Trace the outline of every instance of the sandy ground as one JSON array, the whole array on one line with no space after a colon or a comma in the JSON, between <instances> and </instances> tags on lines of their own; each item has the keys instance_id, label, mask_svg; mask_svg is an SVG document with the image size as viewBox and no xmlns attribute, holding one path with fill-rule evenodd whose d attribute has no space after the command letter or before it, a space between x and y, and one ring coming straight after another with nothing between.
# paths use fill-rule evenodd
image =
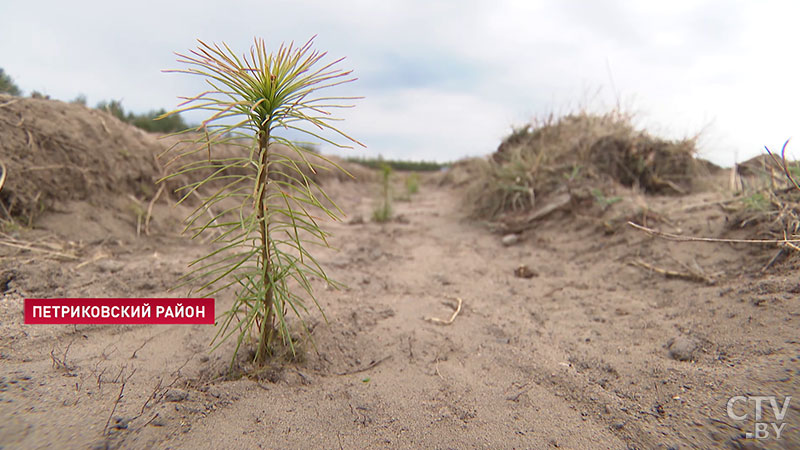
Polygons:
<instances>
[{"instance_id":1,"label":"sandy ground","mask_svg":"<svg viewBox=\"0 0 800 450\"><path fill-rule=\"evenodd\" d=\"M799 277L790 262L768 275L752 275L736 269L765 257L731 245L667 242L624 227L608 235L574 217L555 218L523 236L521 242L507 247L483 225L466 220L459 208L459 191L430 182L411 201L394 204L401 219L388 223L329 223L338 252L323 250L319 259L347 289L318 292L330 323L312 315L317 353L310 347L302 361L274 366L256 376L224 381L231 349L207 353L214 326L26 326L21 323L22 298L40 296L166 296L189 260L203 252L203 246L167 232L155 237L136 237L132 222L72 206L43 218L36 230L19 232L15 238L26 242L60 242L80 258L67 260L7 247L0 250L6 282L0 303L0 444L4 448L636 448L800 448L800 402L790 403L781 440L743 440L754 423L734 421L726 415L726 402L734 395L796 395L800 378ZM663 261L692 260L719 279L712 285L665 277L629 264L631 260ZM364 185L341 183L330 187L351 218L370 215L375 195ZM686 233L715 231L725 218L711 206L672 219ZM662 211L714 199L711 193L690 199L658 198L649 200ZM424 317L449 318L457 297L464 305L451 326L429 322ZM521 263L534 272L532 279L514 276ZM218 296L217 309L230 303L229 295Z\"/></svg>"},{"instance_id":2,"label":"sandy ground","mask_svg":"<svg viewBox=\"0 0 800 450\"><path fill-rule=\"evenodd\" d=\"M4 223L0 240L0 448L171 448L175 449L286 448L587 449L800 448L800 265L795 256L766 267L776 252L775 246L667 241L626 226L627 219L682 236L753 238L754 229L732 230L733 217L717 202L726 199L724 174L690 195L671 197L646 196L625 188L609 193L622 201L606 205L584 198L532 225L509 246L490 225L466 218L462 185L439 175L425 176L419 193L395 204L397 219L383 225L369 221L379 188L366 172L357 183L329 177L322 184L348 214L346 221L325 224L338 251L319 248L316 255L331 277L348 286L336 291L314 281L327 321L315 310L309 315L314 341L294 362L277 362L248 376L228 377L233 342L209 353L214 326L24 326L24 297L180 297L185 291L170 291L190 261L210 250L207 245L178 235L188 207L173 207L174 196L155 200L149 236L140 222L156 190L152 182L162 174L154 155L164 150L164 143L99 111L53 101L0 96L0 158L10 170L0 205L31 223ZM769 427L769 439L746 439L755 429L755 396L793 397L780 421L766 399L761 423ZM459 298L463 307L449 326L425 319L451 317ZM216 296L218 313L232 304L231 291ZM734 418L727 413L728 400L736 395L752 399L735 403ZM771 424L784 425L778 440Z\"/></svg>"}]
</instances>

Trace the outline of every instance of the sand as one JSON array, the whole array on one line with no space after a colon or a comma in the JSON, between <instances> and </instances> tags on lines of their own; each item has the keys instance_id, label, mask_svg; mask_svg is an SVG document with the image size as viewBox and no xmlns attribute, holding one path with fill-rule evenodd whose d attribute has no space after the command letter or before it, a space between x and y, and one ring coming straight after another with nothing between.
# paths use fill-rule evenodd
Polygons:
<instances>
[{"instance_id":1,"label":"sand","mask_svg":"<svg viewBox=\"0 0 800 450\"><path fill-rule=\"evenodd\" d=\"M231 343L209 353L214 326L184 325L101 326L97 325L23 325L22 304L26 297L154 297L183 295L171 290L190 261L209 249L208 245L180 235L180 220L186 212L167 195L154 204L150 235L137 231L137 214L127 206L134 200L146 205L155 191L125 189L102 196L91 193L56 198L27 226L3 232L0 258L0 448L172 448L177 449L286 448L506 448L511 449L800 448L800 278L793 258L761 271L776 251L774 246L667 241L608 219L646 205L651 214L629 218L670 233L714 237L747 236L730 232L728 214L714 202L725 198L722 192L707 190L683 196L644 196L630 189L620 191L624 201L598 213L555 212L512 240L483 223L468 219L461 201L462 190L434 175L423 176L419 193L394 204L396 219L383 225L369 221L379 187L372 183L330 179L323 185L349 216L342 222L325 222L334 248L315 251L330 276L348 287L337 291L315 282L327 324L317 310L310 313L314 341L295 362L277 362L256 374L228 379ZM744 422L728 416L726 406L732 396L794 396L788 407L782 439L746 440L743 434L754 431L753 403L738 403L736 413L751 412ZM671 277L652 268L705 274L706 281ZM232 303L230 291L216 296L218 312ZM459 298L463 307L449 325L425 319L450 319ZM120 127L119 133L135 133L103 115L107 127ZM9 161L12 148L0 146L0 158ZM404 174L395 176L399 192ZM761 422L775 421L769 413Z\"/></svg>"}]
</instances>

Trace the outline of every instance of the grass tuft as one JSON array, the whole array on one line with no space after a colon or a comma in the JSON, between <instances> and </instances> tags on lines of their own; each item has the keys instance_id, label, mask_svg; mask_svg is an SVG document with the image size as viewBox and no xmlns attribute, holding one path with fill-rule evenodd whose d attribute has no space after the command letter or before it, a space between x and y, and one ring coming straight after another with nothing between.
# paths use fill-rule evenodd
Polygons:
<instances>
[{"instance_id":1,"label":"grass tuft","mask_svg":"<svg viewBox=\"0 0 800 450\"><path fill-rule=\"evenodd\" d=\"M381 185L381 196L379 204L373 212L373 220L380 223L386 222L392 219L391 179L392 169L388 164L381 165L381 177L380 181Z\"/></svg>"},{"instance_id":2,"label":"grass tuft","mask_svg":"<svg viewBox=\"0 0 800 450\"><path fill-rule=\"evenodd\" d=\"M756 238L772 239L779 241L800 238L800 177L800 162L787 160L784 155L788 141L784 145L780 157L774 154L767 148L767 155L754 158L739 167L743 189L738 201L727 208L735 214L730 226L737 229L748 228ZM785 245L781 241L778 245Z\"/></svg>"},{"instance_id":3,"label":"grass tuft","mask_svg":"<svg viewBox=\"0 0 800 450\"><path fill-rule=\"evenodd\" d=\"M630 116L614 111L600 115L582 112L557 118L550 117L513 130L488 159L472 159L462 165L455 165L451 171L466 171L466 201L474 217L493 218L503 213L528 211L537 206L538 200L557 191L572 190L579 186L587 187L588 191L609 180L628 186L638 187L647 193L661 193L684 194L691 188L694 165L695 140L667 141L655 138L633 127ZM452 179L458 179L459 175L447 175Z\"/></svg>"}]
</instances>

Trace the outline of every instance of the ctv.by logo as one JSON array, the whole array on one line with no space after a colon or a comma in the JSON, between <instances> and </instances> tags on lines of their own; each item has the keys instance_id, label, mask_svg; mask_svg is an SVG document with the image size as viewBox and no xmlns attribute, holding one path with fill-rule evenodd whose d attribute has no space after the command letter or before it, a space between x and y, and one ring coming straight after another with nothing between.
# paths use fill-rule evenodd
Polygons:
<instances>
[{"instance_id":1,"label":"ctv.by logo","mask_svg":"<svg viewBox=\"0 0 800 450\"><path fill-rule=\"evenodd\" d=\"M754 402L754 432L745 432L745 437L749 439L768 439L773 436L776 439L780 439L781 435L784 431L786 424L783 420L786 414L791 400L791 396L785 396L783 402L779 403L776 396L734 396L727 401L727 413L729 418L738 421L746 421L750 413L737 414L737 410L742 411L735 406L742 403L746 412L749 402ZM764 416L763 411L767 402L771 408L775 422L760 422Z\"/></svg>"}]
</instances>

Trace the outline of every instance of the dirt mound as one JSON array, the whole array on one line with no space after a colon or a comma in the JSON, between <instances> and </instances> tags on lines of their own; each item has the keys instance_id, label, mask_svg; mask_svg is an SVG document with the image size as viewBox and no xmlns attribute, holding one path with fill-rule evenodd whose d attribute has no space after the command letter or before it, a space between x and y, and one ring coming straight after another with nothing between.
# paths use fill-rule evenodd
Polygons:
<instances>
[{"instance_id":1,"label":"dirt mound","mask_svg":"<svg viewBox=\"0 0 800 450\"><path fill-rule=\"evenodd\" d=\"M552 118L516 130L502 142L489 160L472 160L462 167L456 166L453 170L468 172L472 181L467 192L467 201L476 217L492 218L501 213L527 211L536 207L537 200L557 192L582 190L587 192L605 189L609 183L638 188L646 193L663 194L686 194L691 190L697 169L708 169L694 158L695 140L668 141L654 137L633 127L629 117L616 113L597 115L581 113L556 119ZM464 178L453 173L452 179Z\"/></svg>"},{"instance_id":2,"label":"dirt mound","mask_svg":"<svg viewBox=\"0 0 800 450\"><path fill-rule=\"evenodd\" d=\"M0 211L3 215L19 218L28 223L58 202L92 198L102 202L103 197L128 193L138 196L152 196L159 169L153 155L156 150L161 148L155 137L121 122L109 114L79 105L43 99L30 99L0 95L0 157L7 169L7 180L0 194Z\"/></svg>"},{"instance_id":3,"label":"dirt mound","mask_svg":"<svg viewBox=\"0 0 800 450\"><path fill-rule=\"evenodd\" d=\"M0 220L13 218L29 226L37 216L62 202L90 200L93 206L104 209L119 209L120 198L152 199L157 191L156 181L164 175L163 160L156 158L178 140L174 138L161 139L159 135L151 134L123 122L107 113L80 105L45 99L21 98L0 94L0 160L6 167L6 181L0 193ZM335 170L327 159L342 167L360 180L369 180L373 176L369 170L343 161L335 157L325 158L319 157L314 163L319 169L316 174L307 169L306 175L319 184L331 179L350 180L350 176ZM233 145L214 147L214 158L219 159L243 149ZM185 176L169 181L166 192L173 192L179 186L194 181ZM208 155L201 152L191 156L190 160L200 161ZM275 148L278 153L291 154L287 149Z\"/></svg>"},{"instance_id":4,"label":"dirt mound","mask_svg":"<svg viewBox=\"0 0 800 450\"><path fill-rule=\"evenodd\" d=\"M610 135L599 138L591 147L589 151L591 161L600 173L604 173L625 186L639 186L644 188L645 192L658 193L674 193L685 194L692 185L694 162L693 154L695 150L693 141L664 141L642 133L632 136L620 136Z\"/></svg>"}]
</instances>

